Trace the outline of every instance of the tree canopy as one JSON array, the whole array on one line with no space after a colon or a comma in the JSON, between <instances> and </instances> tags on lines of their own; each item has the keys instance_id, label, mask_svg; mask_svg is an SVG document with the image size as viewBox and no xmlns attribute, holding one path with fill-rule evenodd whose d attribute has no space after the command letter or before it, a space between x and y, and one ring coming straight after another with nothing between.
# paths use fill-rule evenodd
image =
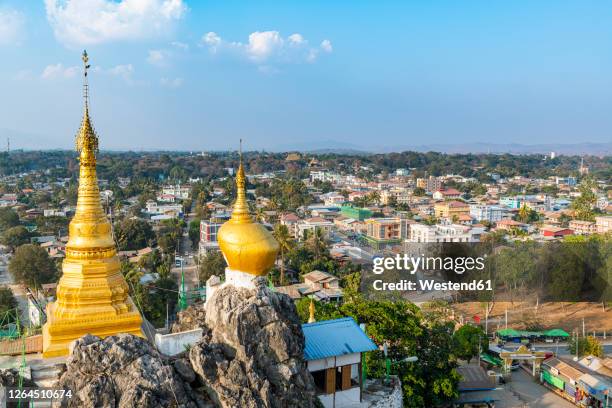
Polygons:
<instances>
[{"instance_id":1,"label":"tree canopy","mask_svg":"<svg viewBox=\"0 0 612 408\"><path fill-rule=\"evenodd\" d=\"M16 282L23 284L29 287L39 289L43 283L48 283L53 282L56 278L57 271L56 264L44 249L37 245L33 244L26 244L17 248L14 255L11 259L9 265L9 271Z\"/></svg>"}]
</instances>

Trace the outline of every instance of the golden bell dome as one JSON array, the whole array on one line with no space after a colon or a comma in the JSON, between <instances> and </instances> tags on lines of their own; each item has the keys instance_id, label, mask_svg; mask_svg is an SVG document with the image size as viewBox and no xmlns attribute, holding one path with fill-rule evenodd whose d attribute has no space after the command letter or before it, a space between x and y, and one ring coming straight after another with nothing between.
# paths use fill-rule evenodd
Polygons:
<instances>
[{"instance_id":1,"label":"golden bell dome","mask_svg":"<svg viewBox=\"0 0 612 408\"><path fill-rule=\"evenodd\" d=\"M231 219L222 225L218 232L218 243L228 265L229 269L259 276L265 275L274 264L279 248L279 244L270 232L262 225L254 221L249 212L247 203L245 186L246 178L241 159L236 179L237 195L232 214Z\"/></svg>"}]
</instances>

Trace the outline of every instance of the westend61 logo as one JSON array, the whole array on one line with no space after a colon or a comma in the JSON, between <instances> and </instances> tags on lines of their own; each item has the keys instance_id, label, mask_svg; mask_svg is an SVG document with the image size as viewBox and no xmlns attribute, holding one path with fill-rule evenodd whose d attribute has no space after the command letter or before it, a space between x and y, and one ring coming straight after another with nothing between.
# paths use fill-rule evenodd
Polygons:
<instances>
[{"instance_id":1,"label":"westend61 logo","mask_svg":"<svg viewBox=\"0 0 612 408\"><path fill-rule=\"evenodd\" d=\"M485 257L454 257L428 256L422 255L417 257L406 254L397 254L393 257L379 257L374 259L372 272L378 275L390 270L411 272L409 274L414 274L418 271L452 271L458 274L462 274L468 271L482 271L485 267Z\"/></svg>"}]
</instances>

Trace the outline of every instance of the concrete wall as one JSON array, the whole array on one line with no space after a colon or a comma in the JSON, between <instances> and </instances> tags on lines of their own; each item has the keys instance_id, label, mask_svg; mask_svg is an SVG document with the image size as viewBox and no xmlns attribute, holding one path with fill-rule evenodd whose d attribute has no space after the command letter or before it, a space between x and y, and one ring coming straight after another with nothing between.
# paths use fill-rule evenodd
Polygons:
<instances>
[{"instance_id":1,"label":"concrete wall","mask_svg":"<svg viewBox=\"0 0 612 408\"><path fill-rule=\"evenodd\" d=\"M354 407L360 405L360 391L358 387L343 391L337 391L335 395L335 402L334 399L334 394L328 394L319 395L318 397L322 404L326 408L333 408Z\"/></svg>"},{"instance_id":2,"label":"concrete wall","mask_svg":"<svg viewBox=\"0 0 612 408\"><path fill-rule=\"evenodd\" d=\"M394 376L393 378L394 384L392 391L383 395L380 395L374 398L369 408L403 408L403 399L401 382L398 378Z\"/></svg>"},{"instance_id":3,"label":"concrete wall","mask_svg":"<svg viewBox=\"0 0 612 408\"><path fill-rule=\"evenodd\" d=\"M155 335L155 343L158 350L164 355L171 356L178 354L185 351L186 347L194 344L202 338L202 329L191 330L182 332L163 335L159 333Z\"/></svg>"}]
</instances>

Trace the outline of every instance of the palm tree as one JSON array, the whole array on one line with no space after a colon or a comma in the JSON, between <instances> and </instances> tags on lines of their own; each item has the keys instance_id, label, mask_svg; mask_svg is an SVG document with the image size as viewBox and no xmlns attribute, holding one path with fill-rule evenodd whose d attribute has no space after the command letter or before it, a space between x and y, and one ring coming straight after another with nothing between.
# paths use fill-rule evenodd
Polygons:
<instances>
[{"instance_id":1,"label":"palm tree","mask_svg":"<svg viewBox=\"0 0 612 408\"><path fill-rule=\"evenodd\" d=\"M518 217L523 223L527 223L529 221L530 211L526 204L524 203L522 207L519 210Z\"/></svg>"},{"instance_id":2,"label":"palm tree","mask_svg":"<svg viewBox=\"0 0 612 408\"><path fill-rule=\"evenodd\" d=\"M320 228L316 228L309 232L306 243L309 249L313 252L315 260L320 260L325 252L327 247L323 230Z\"/></svg>"},{"instance_id":3,"label":"palm tree","mask_svg":"<svg viewBox=\"0 0 612 408\"><path fill-rule=\"evenodd\" d=\"M286 253L292 249L294 245L294 242L291 237L288 229L286 225L280 224L275 224L273 234L275 238L279 243L280 255L280 285L284 285L285 277L285 257Z\"/></svg>"}]
</instances>

